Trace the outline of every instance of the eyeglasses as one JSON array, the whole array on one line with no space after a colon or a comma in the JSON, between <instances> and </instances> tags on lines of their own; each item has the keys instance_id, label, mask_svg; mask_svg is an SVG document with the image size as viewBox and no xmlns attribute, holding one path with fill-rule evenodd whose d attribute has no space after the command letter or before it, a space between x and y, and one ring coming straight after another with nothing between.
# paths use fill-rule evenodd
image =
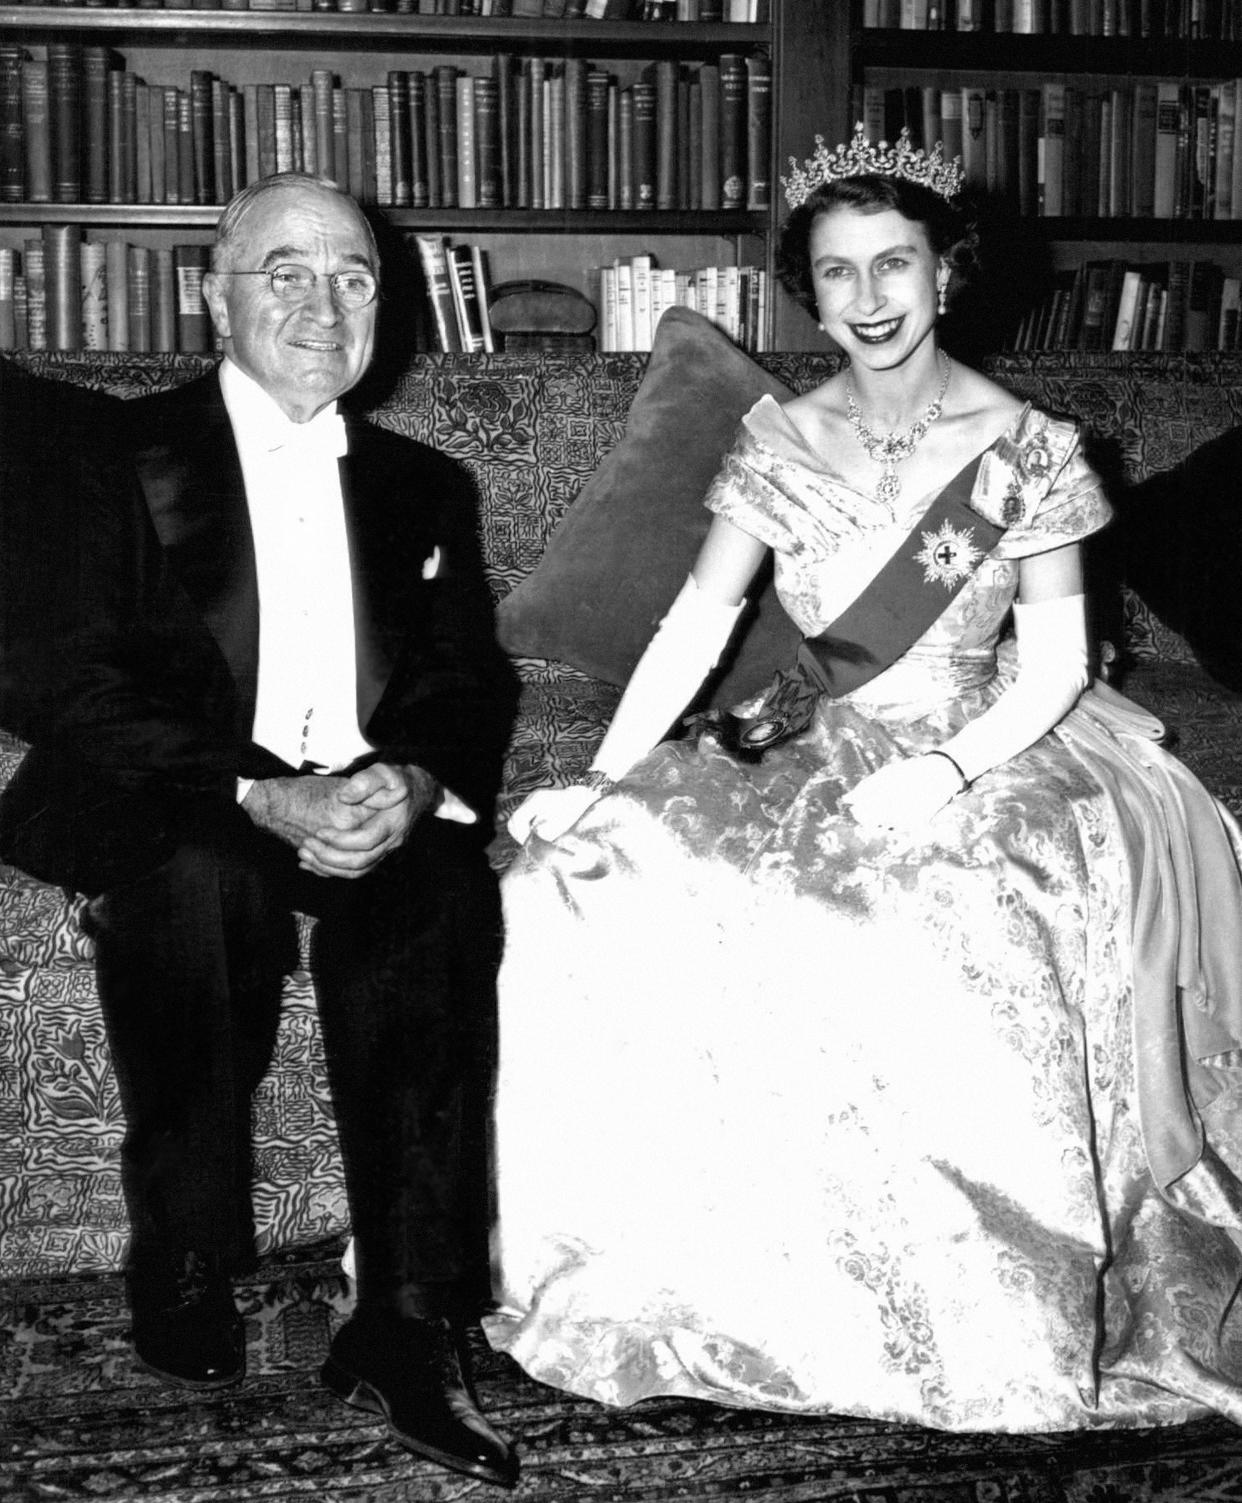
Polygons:
<instances>
[{"instance_id":1,"label":"eyeglasses","mask_svg":"<svg viewBox=\"0 0 1242 1503\"><path fill-rule=\"evenodd\" d=\"M250 275L267 277L271 293L283 302L297 305L309 297L320 279L320 275L305 265L287 263L265 270L220 272L219 275ZM375 300L378 292L378 279L370 272L349 270L329 274L326 278L338 303L344 308L355 310L365 307Z\"/></svg>"}]
</instances>

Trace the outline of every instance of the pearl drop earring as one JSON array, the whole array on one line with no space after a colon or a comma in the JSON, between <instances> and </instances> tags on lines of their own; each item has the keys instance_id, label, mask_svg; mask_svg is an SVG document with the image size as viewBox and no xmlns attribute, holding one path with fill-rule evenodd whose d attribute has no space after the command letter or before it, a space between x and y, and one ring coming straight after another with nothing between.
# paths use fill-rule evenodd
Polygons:
<instances>
[{"instance_id":1,"label":"pearl drop earring","mask_svg":"<svg viewBox=\"0 0 1242 1503\"><path fill-rule=\"evenodd\" d=\"M947 284L943 283L939 285L938 313L943 316L947 311Z\"/></svg>"}]
</instances>

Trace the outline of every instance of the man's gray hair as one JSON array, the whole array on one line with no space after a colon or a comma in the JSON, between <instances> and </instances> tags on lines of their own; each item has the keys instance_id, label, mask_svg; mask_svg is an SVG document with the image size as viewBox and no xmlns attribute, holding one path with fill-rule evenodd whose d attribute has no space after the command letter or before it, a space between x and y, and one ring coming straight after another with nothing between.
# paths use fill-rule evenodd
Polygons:
<instances>
[{"instance_id":1,"label":"man's gray hair","mask_svg":"<svg viewBox=\"0 0 1242 1503\"><path fill-rule=\"evenodd\" d=\"M333 179L299 171L285 171L261 178L239 190L230 200L216 225L215 238L211 248L210 264L213 271L226 270L225 264L238 241L245 218L255 204L270 193L282 190L311 188L333 194L353 207L365 229L375 271L379 272L379 252L372 227L352 196L343 190Z\"/></svg>"}]
</instances>

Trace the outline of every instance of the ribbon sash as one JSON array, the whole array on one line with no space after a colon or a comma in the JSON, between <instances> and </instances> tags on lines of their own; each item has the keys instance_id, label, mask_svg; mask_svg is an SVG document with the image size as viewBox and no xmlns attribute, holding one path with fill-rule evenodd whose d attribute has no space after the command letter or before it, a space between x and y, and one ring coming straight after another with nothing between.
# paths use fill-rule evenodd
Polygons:
<instances>
[{"instance_id":1,"label":"ribbon sash","mask_svg":"<svg viewBox=\"0 0 1242 1503\"><path fill-rule=\"evenodd\" d=\"M910 532L862 592L825 631L800 643L793 672L782 676L756 715L738 723L736 746L758 753L803 728L808 722L819 693L841 698L872 679L900 658L942 614L1004 533L1005 526L991 521L972 508L970 501L982 455L976 455L938 494Z\"/></svg>"}]
</instances>

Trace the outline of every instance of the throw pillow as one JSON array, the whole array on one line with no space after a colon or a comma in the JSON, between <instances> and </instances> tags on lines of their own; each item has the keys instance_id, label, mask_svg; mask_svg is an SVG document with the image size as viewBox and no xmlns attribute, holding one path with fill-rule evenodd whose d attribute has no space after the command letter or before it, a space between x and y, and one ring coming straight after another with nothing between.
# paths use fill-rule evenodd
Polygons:
<instances>
[{"instance_id":1,"label":"throw pillow","mask_svg":"<svg viewBox=\"0 0 1242 1503\"><path fill-rule=\"evenodd\" d=\"M554 533L537 568L498 605L500 643L511 654L559 659L607 683L625 684L656 626L683 584L712 518L702 500L732 441L741 416L766 392L781 400L791 393L746 356L709 319L677 306L661 317L645 375L628 416L625 437L589 480ZM764 686L776 670L791 664L798 636L768 584L756 588L746 617L700 703L730 705Z\"/></svg>"}]
</instances>

